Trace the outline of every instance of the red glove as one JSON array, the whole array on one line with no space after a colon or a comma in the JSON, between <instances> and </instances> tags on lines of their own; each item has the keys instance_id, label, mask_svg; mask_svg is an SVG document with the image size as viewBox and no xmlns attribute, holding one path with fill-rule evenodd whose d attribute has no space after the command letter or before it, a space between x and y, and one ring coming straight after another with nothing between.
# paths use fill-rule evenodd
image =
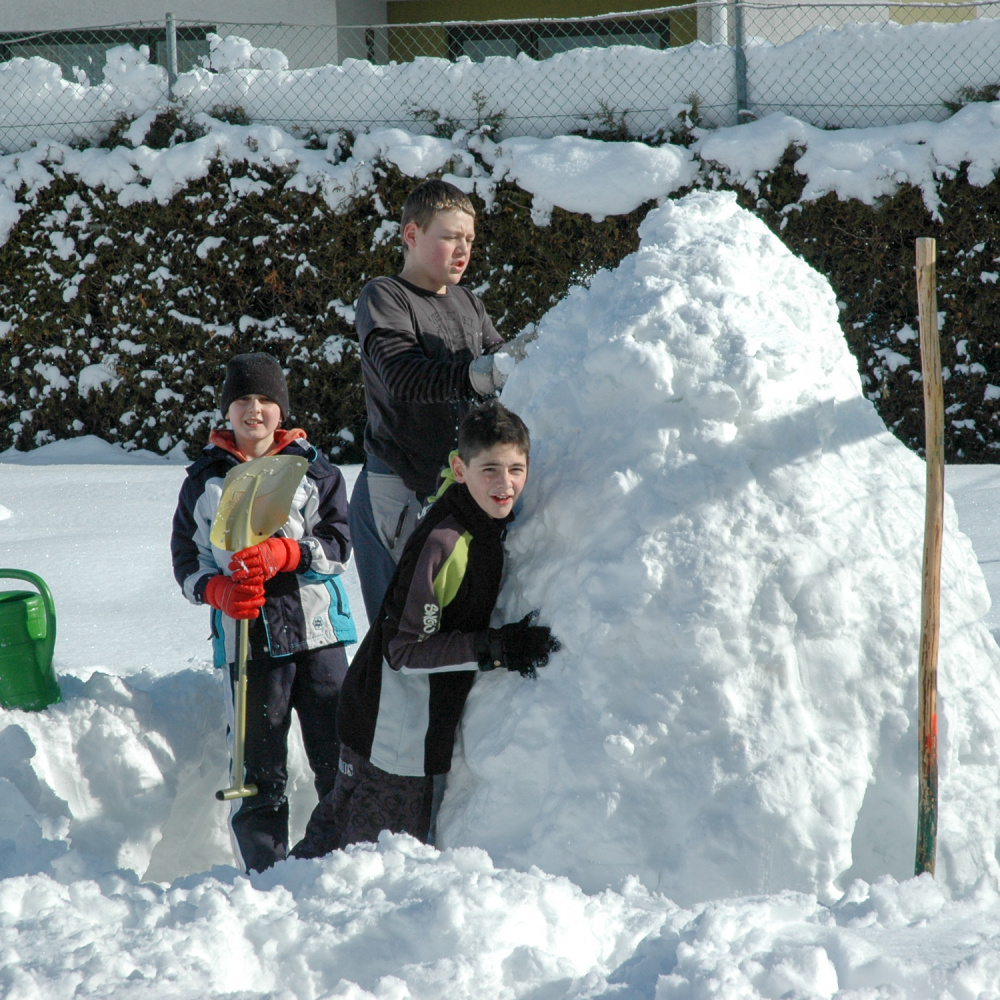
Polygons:
<instances>
[{"instance_id":1,"label":"red glove","mask_svg":"<svg viewBox=\"0 0 1000 1000\"><path fill-rule=\"evenodd\" d=\"M301 549L297 541L282 537L272 537L234 554L229 565L234 580L241 581L258 580L262 583L274 577L277 573L294 571L298 567L301 556Z\"/></svg>"},{"instance_id":2,"label":"red glove","mask_svg":"<svg viewBox=\"0 0 1000 1000\"><path fill-rule=\"evenodd\" d=\"M258 617L265 600L263 581L257 580L242 582L237 582L223 575L211 577L204 593L205 601L232 619L250 619Z\"/></svg>"}]
</instances>

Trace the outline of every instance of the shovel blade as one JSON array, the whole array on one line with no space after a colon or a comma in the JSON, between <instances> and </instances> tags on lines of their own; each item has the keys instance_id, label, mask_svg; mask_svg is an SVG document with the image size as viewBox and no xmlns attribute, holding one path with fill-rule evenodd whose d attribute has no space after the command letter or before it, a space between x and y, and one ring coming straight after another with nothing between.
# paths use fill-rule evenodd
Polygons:
<instances>
[{"instance_id":1,"label":"shovel blade","mask_svg":"<svg viewBox=\"0 0 1000 1000\"><path fill-rule=\"evenodd\" d=\"M265 540L286 523L295 492L308 467L308 461L300 456L275 455L259 458L233 467L227 474L219 504L210 533L210 541L219 548L229 551L237 551Z\"/></svg>"}]
</instances>

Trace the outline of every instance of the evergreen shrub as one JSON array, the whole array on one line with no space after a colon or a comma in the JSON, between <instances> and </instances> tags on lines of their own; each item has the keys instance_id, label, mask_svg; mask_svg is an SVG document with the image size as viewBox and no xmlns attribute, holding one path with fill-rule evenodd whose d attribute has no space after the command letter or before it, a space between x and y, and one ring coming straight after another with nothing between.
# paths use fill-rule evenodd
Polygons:
<instances>
[{"instance_id":1,"label":"evergreen shrub","mask_svg":"<svg viewBox=\"0 0 1000 1000\"><path fill-rule=\"evenodd\" d=\"M399 272L402 261L396 221L413 181L388 164L377 165L378 188L334 213L318 192L308 193L286 185L292 170L215 162L207 177L190 184L165 205L150 202L123 208L114 194L65 175L37 194L0 250L0 364L7 373L0 394L0 448L27 450L51 441L90 433L124 446L166 453L179 445L193 458L221 418L216 408L226 360L237 352L267 350L277 355L288 375L294 419L327 454L342 463L362 460L364 402L352 307L368 278ZM568 289L637 249L637 225L650 206L599 223L555 208L549 226L538 228L531 221L531 195L510 184L499 184L490 208L477 199L477 243L465 282L479 292L501 335L510 338L541 317Z\"/></svg>"},{"instance_id":2,"label":"evergreen shrub","mask_svg":"<svg viewBox=\"0 0 1000 1000\"><path fill-rule=\"evenodd\" d=\"M376 163L376 187L333 212L319 194L288 185L291 169L216 161L207 177L191 183L167 204L120 205L116 195L66 174L35 194L0 251L0 446L31 449L47 442L85 434L165 454L179 445L192 457L222 418L215 406L226 359L239 351L270 350L288 371L294 418L334 460L361 461L364 406L352 307L368 278L398 272L402 262L396 221L413 180L386 163ZM715 164L704 163L704 184L732 189L787 245L829 279L840 303L840 321L867 392L892 432L918 452L924 436L914 263L915 240L922 235L937 238L948 461L993 462L1000 445L1000 182L975 188L963 172L939 181L940 217L932 217L918 189L908 184L873 206L828 195L816 202L801 202L805 179L795 169L801 150L792 147L753 191L732 182ZM477 244L465 282L480 294L503 337L513 337L600 268L613 268L638 245L637 228L650 206L599 222L555 208L546 225L533 222L531 194L502 181L488 206L477 200ZM155 142L165 145L197 138L198 124L166 118L155 123ZM108 144L121 144L129 123L117 122ZM345 154L352 136L334 137Z\"/></svg>"},{"instance_id":3,"label":"evergreen shrub","mask_svg":"<svg viewBox=\"0 0 1000 1000\"><path fill-rule=\"evenodd\" d=\"M890 430L912 449L922 453L925 433L915 269L916 238L934 237L937 249L937 289L946 417L946 452L948 462L987 463L1000 461L1000 183L996 178L984 188L971 185L963 168L954 177L939 179L940 217L936 219L926 207L920 189L908 183L874 206L828 194L815 202L799 202L805 179L794 171L801 150L789 149L777 169L761 181L759 193L737 188L739 202L760 217L796 253L829 279L840 306L840 324L858 364L863 386Z\"/></svg>"}]
</instances>

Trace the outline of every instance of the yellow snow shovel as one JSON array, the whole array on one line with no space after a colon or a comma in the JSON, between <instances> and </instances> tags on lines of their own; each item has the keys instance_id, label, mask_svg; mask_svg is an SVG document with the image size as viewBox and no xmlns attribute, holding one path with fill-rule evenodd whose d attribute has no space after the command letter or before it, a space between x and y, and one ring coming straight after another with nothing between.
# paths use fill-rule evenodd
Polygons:
<instances>
[{"instance_id":1,"label":"yellow snow shovel","mask_svg":"<svg viewBox=\"0 0 1000 1000\"><path fill-rule=\"evenodd\" d=\"M264 456L233 467L226 476L219 504L210 533L210 541L217 547L232 552L239 551L267 539L287 521L295 491L308 467L308 461L301 457L287 455ZM234 717L232 787L216 791L216 798L222 801L253 796L258 793L255 785L245 783L244 762L246 719L248 636L249 621L241 618L238 622L238 676L234 696Z\"/></svg>"}]
</instances>

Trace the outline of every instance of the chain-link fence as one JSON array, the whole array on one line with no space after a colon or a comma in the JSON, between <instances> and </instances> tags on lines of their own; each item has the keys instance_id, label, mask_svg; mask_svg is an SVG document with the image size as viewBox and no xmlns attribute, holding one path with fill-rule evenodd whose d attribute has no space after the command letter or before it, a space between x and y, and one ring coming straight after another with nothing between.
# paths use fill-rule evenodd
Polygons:
<instances>
[{"instance_id":1,"label":"chain-link fence","mask_svg":"<svg viewBox=\"0 0 1000 1000\"><path fill-rule=\"evenodd\" d=\"M868 126L946 117L963 100L995 97L1000 78L1000 0L928 4L842 3L788 4L719 1L590 18L368 25L303 25L165 21L26 33L0 33L0 147L10 153L43 138L82 143L97 141L121 115L135 116L177 98L191 111L219 112L302 132L359 131L387 125L428 132L492 124L497 135L550 135L586 129L642 135L669 128L685 110L712 128L780 111L822 127Z\"/></svg>"}]
</instances>

